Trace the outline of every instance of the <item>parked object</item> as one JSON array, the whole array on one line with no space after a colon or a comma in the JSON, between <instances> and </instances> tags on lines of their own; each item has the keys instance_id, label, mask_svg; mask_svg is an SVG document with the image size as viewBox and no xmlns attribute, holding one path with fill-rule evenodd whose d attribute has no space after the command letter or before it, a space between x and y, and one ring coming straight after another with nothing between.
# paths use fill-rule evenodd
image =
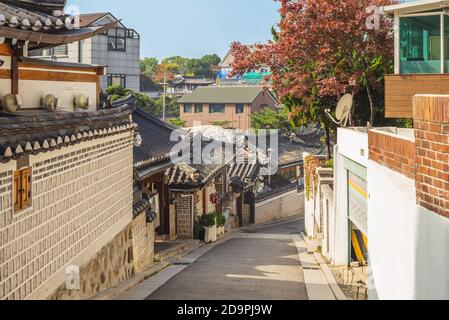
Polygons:
<instances>
[{"instance_id":1,"label":"parked object","mask_svg":"<svg viewBox=\"0 0 449 320\"><path fill-rule=\"evenodd\" d=\"M207 243L211 243L217 241L217 233L216 216L213 212L212 214L207 214L202 216L200 223L205 231L204 240Z\"/></svg>"}]
</instances>

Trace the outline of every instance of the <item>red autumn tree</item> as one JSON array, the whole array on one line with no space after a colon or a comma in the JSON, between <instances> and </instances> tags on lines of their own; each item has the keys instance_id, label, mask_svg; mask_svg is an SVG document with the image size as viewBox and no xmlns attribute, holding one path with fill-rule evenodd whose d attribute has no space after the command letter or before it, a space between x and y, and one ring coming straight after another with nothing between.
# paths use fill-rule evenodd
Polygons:
<instances>
[{"instance_id":1,"label":"red autumn tree","mask_svg":"<svg viewBox=\"0 0 449 320\"><path fill-rule=\"evenodd\" d=\"M256 46L256 50L250 50L247 46L233 42L232 49L235 59L233 65L234 73L242 73L268 65L272 72L270 79L274 90L290 111L290 117L293 122L300 125L310 121L318 121L323 123L329 143L332 125L325 116L325 109L334 109L339 98L346 93L353 93L358 101L358 114L369 114L365 119L360 115L359 122L367 120L374 124L377 93L383 91L383 74L392 69L393 47L392 21L378 13L379 7L395 3L395 0L281 0L281 19L274 34L274 39L266 44Z\"/></svg>"}]
</instances>

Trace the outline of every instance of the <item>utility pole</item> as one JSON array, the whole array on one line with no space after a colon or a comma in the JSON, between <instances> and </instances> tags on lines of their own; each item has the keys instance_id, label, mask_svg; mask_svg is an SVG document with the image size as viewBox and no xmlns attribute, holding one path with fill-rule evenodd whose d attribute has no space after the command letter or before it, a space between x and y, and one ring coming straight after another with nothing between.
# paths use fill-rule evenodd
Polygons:
<instances>
[{"instance_id":1,"label":"utility pole","mask_svg":"<svg viewBox=\"0 0 449 320\"><path fill-rule=\"evenodd\" d=\"M165 69L164 72L164 78L163 85L164 89L163 100L163 120L165 123L166 119L166 103L167 87L167 83L166 79L167 75L167 71Z\"/></svg>"}]
</instances>

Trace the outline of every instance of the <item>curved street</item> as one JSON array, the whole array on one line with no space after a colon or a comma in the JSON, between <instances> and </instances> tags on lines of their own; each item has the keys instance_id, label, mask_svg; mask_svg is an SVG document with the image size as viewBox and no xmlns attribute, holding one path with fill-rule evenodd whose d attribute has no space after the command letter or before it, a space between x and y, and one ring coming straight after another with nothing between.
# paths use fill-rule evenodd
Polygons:
<instances>
[{"instance_id":1,"label":"curved street","mask_svg":"<svg viewBox=\"0 0 449 320\"><path fill-rule=\"evenodd\" d=\"M230 239L216 245L208 245L202 247L156 275L143 282L123 295L118 299L175 300L263 300L273 299L307 300L308 296L297 248L291 235L299 235L303 228L303 219L290 222L256 229L248 228L232 235Z\"/></svg>"}]
</instances>

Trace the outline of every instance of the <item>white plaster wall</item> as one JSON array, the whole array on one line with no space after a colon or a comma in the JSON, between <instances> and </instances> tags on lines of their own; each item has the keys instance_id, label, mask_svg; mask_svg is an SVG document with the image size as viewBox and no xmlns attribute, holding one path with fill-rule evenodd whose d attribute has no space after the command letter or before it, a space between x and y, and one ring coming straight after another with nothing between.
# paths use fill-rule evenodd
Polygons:
<instances>
[{"instance_id":1,"label":"white plaster wall","mask_svg":"<svg viewBox=\"0 0 449 320\"><path fill-rule=\"evenodd\" d=\"M336 265L349 265L349 252L350 248L349 233L348 208L348 203L347 170L344 164L345 158L349 159L363 167L367 167L368 163L368 135L366 130L362 128L361 129L355 128L350 129L346 128L338 128L338 144L334 150L335 159L334 160L334 176L335 180L334 189L334 204L335 208L334 217L330 219L331 237L332 263Z\"/></svg>"},{"instance_id":2,"label":"white plaster wall","mask_svg":"<svg viewBox=\"0 0 449 320\"><path fill-rule=\"evenodd\" d=\"M370 299L449 299L449 220L416 205L415 182L410 179L376 163L369 161L368 172L368 189L369 193L368 208L369 263L371 267L372 277L370 284L375 286L375 291L371 290Z\"/></svg>"},{"instance_id":3,"label":"white plaster wall","mask_svg":"<svg viewBox=\"0 0 449 320\"><path fill-rule=\"evenodd\" d=\"M361 165L362 166L367 167L369 154L368 153L369 150L368 145L368 134L366 128L338 128L338 139L339 153L349 159Z\"/></svg>"},{"instance_id":4,"label":"white plaster wall","mask_svg":"<svg viewBox=\"0 0 449 320\"><path fill-rule=\"evenodd\" d=\"M53 94L62 100L63 105L61 109L65 111L95 111L97 103L96 83L79 82L47 81L21 80L19 82L19 92L20 92L24 102L24 108L35 108L40 107L40 99L47 94ZM74 110L73 100L76 95L81 93L84 94L90 98L91 104L88 110Z\"/></svg>"},{"instance_id":5,"label":"white plaster wall","mask_svg":"<svg viewBox=\"0 0 449 320\"><path fill-rule=\"evenodd\" d=\"M7 79L0 79L0 100L3 95L11 92L11 80ZM11 57L7 56L1 56L0 54L0 59L4 61L4 63L2 67L0 67L0 69L5 70L7 70L11 68Z\"/></svg>"}]
</instances>

